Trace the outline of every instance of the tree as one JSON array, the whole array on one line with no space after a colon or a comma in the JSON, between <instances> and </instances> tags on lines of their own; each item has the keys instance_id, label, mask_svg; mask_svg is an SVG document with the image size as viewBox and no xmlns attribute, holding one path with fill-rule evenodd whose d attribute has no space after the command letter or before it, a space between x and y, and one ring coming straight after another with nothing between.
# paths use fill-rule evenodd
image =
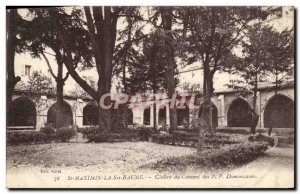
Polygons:
<instances>
[{"instance_id":1,"label":"tree","mask_svg":"<svg viewBox=\"0 0 300 194\"><path fill-rule=\"evenodd\" d=\"M31 96L38 95L37 98L40 98L40 95L53 95L56 93L55 88L53 85L52 79L42 73L43 72L37 71L33 71L27 82L28 83L23 83L23 81L20 82L21 85L22 83L22 87L18 87L29 92Z\"/></svg>"},{"instance_id":2,"label":"tree","mask_svg":"<svg viewBox=\"0 0 300 194\"><path fill-rule=\"evenodd\" d=\"M241 57L231 57L232 60L223 67L225 71L240 75L243 80L234 80L231 85L236 89L241 89L247 92L251 91L253 95L251 114L252 114L251 123L251 133L255 134L259 116L258 110L256 109L257 101L258 83L266 81L270 75L275 75L276 79L276 86L277 88L278 75L285 73L292 67L293 53L292 55L293 41L287 33L286 31L281 32L277 32L271 27L258 23L249 28L247 35L247 38L242 41L242 53Z\"/></svg>"},{"instance_id":3,"label":"tree","mask_svg":"<svg viewBox=\"0 0 300 194\"><path fill-rule=\"evenodd\" d=\"M76 82L75 84L75 88L70 91L69 90L69 95L74 97L81 98L91 98ZM95 80L94 80L92 76L82 76L89 84L90 85L95 89L97 88L96 85L97 85Z\"/></svg>"},{"instance_id":4,"label":"tree","mask_svg":"<svg viewBox=\"0 0 300 194\"><path fill-rule=\"evenodd\" d=\"M128 89L132 94L141 93L145 92L150 91L154 94L166 88L166 77L167 67L165 63L161 62L162 56L161 57L162 43L163 39L162 38L159 30L158 30L152 34L147 38L143 39L143 51L137 57L137 62L129 68L129 72L131 76L127 80L128 85ZM154 121L153 125L156 129L156 109L155 96L153 96L154 106L153 104L154 109L153 114Z\"/></svg>"},{"instance_id":5,"label":"tree","mask_svg":"<svg viewBox=\"0 0 300 194\"><path fill-rule=\"evenodd\" d=\"M15 72L14 65L15 54L19 48L18 47L20 43L20 42L17 38L17 36L22 25L23 21L19 14L17 13L17 9L7 9L6 12L6 20L7 18L6 25L7 23L6 30L6 44L7 48L6 55L6 79L7 87L6 85L7 91L7 99L6 97L7 105L7 112L9 113L10 111L13 92L16 85L21 79L19 76L15 76Z\"/></svg>"},{"instance_id":6,"label":"tree","mask_svg":"<svg viewBox=\"0 0 300 194\"><path fill-rule=\"evenodd\" d=\"M203 94L202 93L201 84L199 83L193 83L187 82L183 82L181 85L181 89L186 92L190 94L195 94L199 96Z\"/></svg>"},{"instance_id":7,"label":"tree","mask_svg":"<svg viewBox=\"0 0 300 194\"><path fill-rule=\"evenodd\" d=\"M278 88L280 85L287 77L294 76L293 69L294 71L294 38L293 29L289 30L285 30L281 32L276 31L270 27L265 27L263 32L264 40L264 44L267 48L268 58L270 63L269 66L270 67L268 70L271 76L276 77L274 78L275 86L275 94L277 94Z\"/></svg>"},{"instance_id":8,"label":"tree","mask_svg":"<svg viewBox=\"0 0 300 194\"><path fill-rule=\"evenodd\" d=\"M183 46L181 46L182 52L181 59L187 65L199 61L203 68L203 92L204 98L201 121L205 130L211 132L212 130L212 110L211 97L214 91L213 82L214 73L219 70L222 65L225 64L232 50L244 36L250 22L256 20L261 20L266 19L268 12L258 7L190 7L178 11L177 17L181 19L183 24L182 35L183 33Z\"/></svg>"},{"instance_id":9,"label":"tree","mask_svg":"<svg viewBox=\"0 0 300 194\"><path fill-rule=\"evenodd\" d=\"M88 33L87 37L86 35L87 43L91 48L91 54L94 60L98 76L97 90L94 90L76 71L74 67L78 66L79 61L76 60L76 56L72 55L72 44L68 34L69 33L60 22L60 18L53 19L54 27L58 34L58 37L62 44L64 56L63 58L68 71L73 78L90 96L98 102L99 108L99 131L110 130L111 128L111 112L110 108L106 109L100 105L100 100L105 94L110 93L113 66L112 64L115 47L117 32L117 21L120 16L126 9L126 7L99 7L96 6L92 7L84 7L84 12L85 20L82 15L72 21L72 22ZM111 105L110 97L104 98L104 105L107 106Z\"/></svg>"},{"instance_id":10,"label":"tree","mask_svg":"<svg viewBox=\"0 0 300 194\"><path fill-rule=\"evenodd\" d=\"M137 7L131 7L126 9L124 16L123 22L126 26L118 30L117 43L115 47L113 58L113 74L121 79L121 83L118 88L122 90L122 92L126 94L130 94L128 90L127 84L127 77L129 76L128 69L132 65L136 63L139 55L141 46L142 40L149 35L142 32L147 23L140 14L140 9Z\"/></svg>"},{"instance_id":11,"label":"tree","mask_svg":"<svg viewBox=\"0 0 300 194\"><path fill-rule=\"evenodd\" d=\"M72 48L72 54L83 54L80 52L78 52L78 46L88 51L88 47L83 45L87 42L81 37L84 36L84 31L80 30L76 25L72 25L72 20L77 17L78 12L74 11L69 15L65 13L63 8L40 8L38 9L29 9L33 16L33 19L24 25L25 29L21 34L21 38L26 44L24 47L25 50L30 52L31 56L35 58L43 58L47 65L50 73L54 79L56 83L56 98L58 106L56 106L56 127L59 128L64 126L65 122L64 120L63 109L64 104L63 99L63 88L65 83L69 76L68 71L64 77L63 70L64 62L61 42L58 38L57 32L55 30L52 20L56 18L59 18L62 25L69 31L70 35L69 39L71 39L70 43ZM55 74L48 58L49 54L55 58L57 67L57 73ZM77 61L81 61L82 56L78 57L77 55L76 59ZM73 35L72 33L76 31Z\"/></svg>"},{"instance_id":12,"label":"tree","mask_svg":"<svg viewBox=\"0 0 300 194\"><path fill-rule=\"evenodd\" d=\"M162 21L161 24L163 29L164 35L164 39L162 47L163 47L162 51L163 55L163 60L166 64L167 68L167 91L168 97L170 100L175 92L176 83L177 84L178 83L175 76L176 65L175 56L175 47L174 33L172 32L173 14L173 7L161 7L159 10L161 14ZM170 120L170 131L171 133L178 128L178 126L176 106L172 107L171 106L169 110Z\"/></svg>"},{"instance_id":13,"label":"tree","mask_svg":"<svg viewBox=\"0 0 300 194\"><path fill-rule=\"evenodd\" d=\"M37 109L35 112L36 116L40 115L40 114L52 105L50 101L46 101L46 102L42 100L41 96L52 96L56 94L56 89L51 78L45 75L40 71L33 71L31 75L29 76L28 80L21 80L15 87L16 90L20 90L25 91L25 95L29 95L27 97L31 99L37 107ZM8 115L9 119L14 117L12 116L14 115Z\"/></svg>"},{"instance_id":14,"label":"tree","mask_svg":"<svg viewBox=\"0 0 300 194\"><path fill-rule=\"evenodd\" d=\"M128 76L130 76L128 70L130 68L137 62L139 55L140 49L140 45L143 38L147 37L147 34L142 33L142 29L143 30L147 23L140 14L140 9L137 7L128 7L124 13L123 25L124 23L125 25L123 28L118 30L117 42L114 53L113 58L113 76L115 76L121 80L117 86L117 90L129 95L132 95L131 91L128 90ZM127 106L122 105L121 109L123 117L123 121L122 123L123 127L127 127L128 123L128 119L131 115L130 111ZM116 114L116 111L112 112Z\"/></svg>"}]
</instances>

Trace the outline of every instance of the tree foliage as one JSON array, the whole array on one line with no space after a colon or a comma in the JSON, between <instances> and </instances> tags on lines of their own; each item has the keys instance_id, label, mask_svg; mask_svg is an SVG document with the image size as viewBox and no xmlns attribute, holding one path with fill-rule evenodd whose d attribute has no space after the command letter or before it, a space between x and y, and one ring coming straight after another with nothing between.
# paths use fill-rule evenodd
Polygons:
<instances>
[{"instance_id":1,"label":"tree foliage","mask_svg":"<svg viewBox=\"0 0 300 194\"><path fill-rule=\"evenodd\" d=\"M265 82L272 76L276 76L276 90L279 83L278 76L289 72L292 67L293 69L293 36L292 31L285 31L281 32L275 31L272 27L259 23L252 26L248 30L246 38L241 41L242 50L242 54L240 57L232 55L230 58L230 62L223 66L224 71L239 75L243 79L239 80L232 80L228 87L245 92L249 92L253 93L253 97L252 108L254 116L259 117L256 108L258 87L260 82ZM256 118L256 123L253 123L252 128L252 133L255 133L255 129L258 120Z\"/></svg>"},{"instance_id":2,"label":"tree foliage","mask_svg":"<svg viewBox=\"0 0 300 194\"><path fill-rule=\"evenodd\" d=\"M216 71L220 70L223 64L228 63L229 55L231 55L233 49L245 35L250 22L257 20L263 20L267 18L268 14L259 7L189 7L187 8L179 9L177 13L178 18L182 20L183 27L181 30L182 37L181 56L181 61L187 65L197 62L199 62L203 68L203 75L202 79L204 100L203 113L204 113L202 118L205 128L211 131L212 125L211 97L214 91L213 82L213 78Z\"/></svg>"}]
</instances>

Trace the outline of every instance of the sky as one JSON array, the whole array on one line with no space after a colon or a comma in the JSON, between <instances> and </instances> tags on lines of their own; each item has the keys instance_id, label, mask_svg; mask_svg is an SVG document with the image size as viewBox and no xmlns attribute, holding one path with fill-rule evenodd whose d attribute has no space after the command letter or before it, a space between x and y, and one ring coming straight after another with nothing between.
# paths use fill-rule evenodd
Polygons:
<instances>
[{"instance_id":1,"label":"sky","mask_svg":"<svg viewBox=\"0 0 300 194\"><path fill-rule=\"evenodd\" d=\"M22 54L16 54L15 59L15 67L16 75L21 76L22 80L26 82L27 78L24 74L25 65L32 65L32 71L42 71L45 75L51 76L49 72L48 73L48 68L44 60L45 59L33 59L27 52ZM287 10L291 7L283 7L283 13L282 17L271 22L269 24L273 26L277 31L281 31L287 28L289 29L293 27L294 23L294 19L293 12ZM228 73L224 73L216 72L214 79L214 87L216 91L226 90L226 84L228 84L230 80L239 77ZM198 84L196 83L202 83L203 73L202 69L192 71L179 74L179 78L180 84L186 82ZM76 83L70 75L64 87L65 93L75 89ZM94 69L78 72L83 76L88 76L95 77L95 82L97 79L97 74L95 68ZM179 72L201 67L201 63L197 62L193 64L184 68L178 65ZM56 64L54 57L48 55L50 63L55 73L57 71ZM19 14L26 18L26 10L19 10ZM112 92L115 92L115 86L116 80L113 80L113 86ZM122 28L123 23L119 22L118 24L118 28ZM181 91L179 84L178 91ZM64 67L64 72L67 72Z\"/></svg>"}]
</instances>

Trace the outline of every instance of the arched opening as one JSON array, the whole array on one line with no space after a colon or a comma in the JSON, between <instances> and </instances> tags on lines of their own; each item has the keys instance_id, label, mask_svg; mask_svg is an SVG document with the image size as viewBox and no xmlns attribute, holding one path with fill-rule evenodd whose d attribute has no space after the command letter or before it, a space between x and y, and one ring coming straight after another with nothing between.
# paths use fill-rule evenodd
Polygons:
<instances>
[{"instance_id":1,"label":"arched opening","mask_svg":"<svg viewBox=\"0 0 300 194\"><path fill-rule=\"evenodd\" d=\"M164 106L160 108L159 111L158 124L161 125L166 125L166 107Z\"/></svg>"},{"instance_id":2,"label":"arched opening","mask_svg":"<svg viewBox=\"0 0 300 194\"><path fill-rule=\"evenodd\" d=\"M86 105L83 109L83 124L84 126L89 125L98 125L99 121L99 110L96 104L94 103L90 103Z\"/></svg>"},{"instance_id":3,"label":"arched opening","mask_svg":"<svg viewBox=\"0 0 300 194\"><path fill-rule=\"evenodd\" d=\"M264 127L268 128L272 127L275 128L294 128L294 102L289 98L283 95L276 95L271 98L267 104L264 111Z\"/></svg>"},{"instance_id":4,"label":"arched opening","mask_svg":"<svg viewBox=\"0 0 300 194\"><path fill-rule=\"evenodd\" d=\"M177 113L177 120L178 126L189 126L189 107L187 106L186 105L184 109L178 109L178 108L176 109Z\"/></svg>"},{"instance_id":5,"label":"arched opening","mask_svg":"<svg viewBox=\"0 0 300 194\"><path fill-rule=\"evenodd\" d=\"M11 109L9 114L8 125L9 126L36 126L36 110L34 102L29 99L25 97L21 97L12 101Z\"/></svg>"},{"instance_id":6,"label":"arched opening","mask_svg":"<svg viewBox=\"0 0 300 194\"><path fill-rule=\"evenodd\" d=\"M251 127L251 109L249 104L244 100L240 98L238 98L233 101L230 106L227 114L228 126L229 127Z\"/></svg>"},{"instance_id":7,"label":"arched opening","mask_svg":"<svg viewBox=\"0 0 300 194\"><path fill-rule=\"evenodd\" d=\"M150 125L150 107L144 109L144 114L143 112L144 119L143 124L146 125Z\"/></svg>"},{"instance_id":8,"label":"arched opening","mask_svg":"<svg viewBox=\"0 0 300 194\"><path fill-rule=\"evenodd\" d=\"M213 103L212 106L212 127L214 128L218 127L218 112L217 108ZM203 108L203 104L201 104L200 109L198 114L198 118L200 118L202 116Z\"/></svg>"},{"instance_id":9,"label":"arched opening","mask_svg":"<svg viewBox=\"0 0 300 194\"><path fill-rule=\"evenodd\" d=\"M63 103L62 110L62 116L64 121L65 121L62 126L62 127L69 126L73 124L73 116L71 107L68 103L64 101ZM56 116L58 108L58 104L56 101L56 103L52 105L48 111L47 116L47 123L53 125L51 126L56 127Z\"/></svg>"}]
</instances>

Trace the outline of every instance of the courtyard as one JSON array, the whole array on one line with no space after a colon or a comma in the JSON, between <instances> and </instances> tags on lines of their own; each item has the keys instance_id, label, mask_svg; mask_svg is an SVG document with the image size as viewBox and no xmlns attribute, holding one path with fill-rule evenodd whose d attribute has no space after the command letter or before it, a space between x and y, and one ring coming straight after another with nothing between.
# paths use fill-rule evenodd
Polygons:
<instances>
[{"instance_id":1,"label":"courtyard","mask_svg":"<svg viewBox=\"0 0 300 194\"><path fill-rule=\"evenodd\" d=\"M7 7L6 46L6 166L7 188L196 188L294 188L295 102L294 39L294 6L166 6L59 6L57 7L15 8Z\"/></svg>"},{"instance_id":2,"label":"courtyard","mask_svg":"<svg viewBox=\"0 0 300 194\"><path fill-rule=\"evenodd\" d=\"M122 143L103 143L99 144L93 143L64 143L52 144L7 146L7 170L8 180L18 180L17 184L30 186L34 177L38 179L44 176L43 180L50 180L43 183L43 187L54 187L60 187L60 183L66 183L61 181L55 182L53 179L63 172L63 176L59 179L67 180L78 177L87 179L87 175L92 175L99 174L107 179L110 176L131 176L133 175L150 176L154 179L152 184L157 185L156 181L180 174L181 178L188 177L187 180L191 182L185 186L191 186L195 180L188 179L194 177L215 173L224 176L225 182L229 182L225 187L236 186L272 187L275 186L293 186L283 184L284 182L289 183L293 183L294 171L294 147L273 147L267 150L264 155L249 163L239 166L232 166L228 168L220 169L207 169L200 167L187 167L185 170L179 169L175 171L166 169L165 171L152 168L151 165L159 160L174 156L186 156L197 152L195 148L157 144L148 142L124 142ZM94 181L90 181L86 186L95 187L109 187L109 180L100 184ZM197 181L198 186L209 187L214 187L220 179L212 182L201 181ZM253 180L245 180L248 184L240 180L236 182L235 180L237 176L256 176ZM74 182L70 181L70 186L81 187ZM26 178L31 174L35 174L35 176L30 176L31 179ZM172 180L171 185L175 182Z\"/></svg>"}]
</instances>

